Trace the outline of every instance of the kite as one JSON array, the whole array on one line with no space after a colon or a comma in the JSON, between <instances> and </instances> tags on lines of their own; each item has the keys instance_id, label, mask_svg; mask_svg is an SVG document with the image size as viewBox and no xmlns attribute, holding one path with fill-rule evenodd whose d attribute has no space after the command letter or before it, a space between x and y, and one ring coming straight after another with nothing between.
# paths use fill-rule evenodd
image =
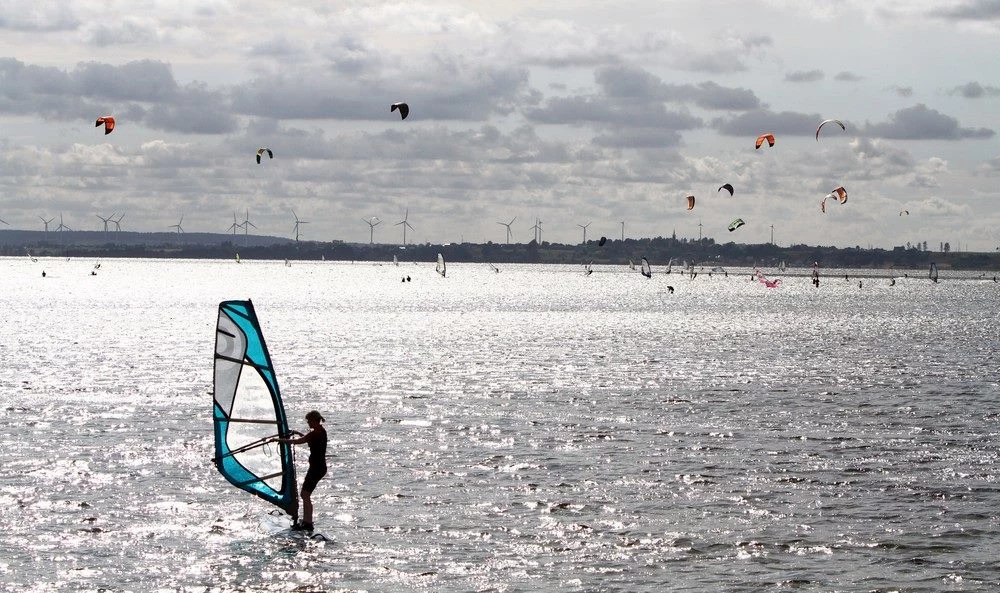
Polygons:
<instances>
[{"instance_id":1,"label":"kite","mask_svg":"<svg viewBox=\"0 0 1000 593\"><path fill-rule=\"evenodd\" d=\"M257 149L256 156L256 160L257 164L261 164L261 157L266 153L270 159L273 159L273 153L270 148L262 148Z\"/></svg>"},{"instance_id":2,"label":"kite","mask_svg":"<svg viewBox=\"0 0 1000 593\"><path fill-rule=\"evenodd\" d=\"M769 147L773 147L775 143L775 136L771 133L770 133L760 135L756 140L755 145L755 149L759 149L762 145L764 141L767 141Z\"/></svg>"},{"instance_id":3,"label":"kite","mask_svg":"<svg viewBox=\"0 0 1000 593\"><path fill-rule=\"evenodd\" d=\"M408 104L404 102L397 102L392 104L390 108L390 113L398 110L401 117L401 120L405 120L408 115L409 109Z\"/></svg>"},{"instance_id":4,"label":"kite","mask_svg":"<svg viewBox=\"0 0 1000 593\"><path fill-rule=\"evenodd\" d=\"M732 197L734 194L734 189L732 185L728 183L725 184L719 187L717 191L721 191L722 189L726 189L730 194Z\"/></svg>"},{"instance_id":5,"label":"kite","mask_svg":"<svg viewBox=\"0 0 1000 593\"><path fill-rule=\"evenodd\" d=\"M817 128L815 135L817 142L819 137L820 131L825 124L830 123L835 123L840 126L842 130L846 131L846 127L840 120L834 119L827 119L822 122Z\"/></svg>"},{"instance_id":6,"label":"kite","mask_svg":"<svg viewBox=\"0 0 1000 593\"><path fill-rule=\"evenodd\" d=\"M115 121L114 117L107 115L109 116L103 116L96 119L95 127L100 127L103 123L105 130L105 135L110 134L115 128Z\"/></svg>"}]
</instances>

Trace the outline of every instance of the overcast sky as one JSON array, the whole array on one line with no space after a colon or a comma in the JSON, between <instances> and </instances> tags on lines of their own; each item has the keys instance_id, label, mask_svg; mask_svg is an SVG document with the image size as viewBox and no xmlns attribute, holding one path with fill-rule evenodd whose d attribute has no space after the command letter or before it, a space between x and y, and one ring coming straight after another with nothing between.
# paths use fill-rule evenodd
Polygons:
<instances>
[{"instance_id":1,"label":"overcast sky","mask_svg":"<svg viewBox=\"0 0 1000 593\"><path fill-rule=\"evenodd\" d=\"M124 231L168 231L181 220L185 232L222 232L248 215L260 234L292 236L296 213L303 239L369 241L369 218L379 217L375 242L402 243L402 221L408 210L407 242L505 241L508 220L515 243L529 241L540 218L544 240L570 243L602 237L642 237L669 236L763 243L794 244L891 247L924 240L932 250L947 240L953 249L991 251L1000 246L1000 60L1000 3L995 0L850 0L816 3L793 0L607 0L416 2L157 0L0 1L0 217L13 228L43 230L42 216L78 230L101 230L101 217L121 216ZM822 198L838 185L847 188L849 202L820 208ZM101 115L114 115L118 126L109 136L93 124ZM404 122L388 108L395 101L407 101L411 113ZM773 132L777 143L754 150L754 140L763 132ZM816 126L828 117L842 120L848 130L827 124L816 141ZM257 148L271 147L275 158L255 164ZM726 225L738 216L747 224L731 234ZM697 198L695 210L686 211L688 194ZM717 189L731 182L735 195Z\"/></svg>"}]
</instances>

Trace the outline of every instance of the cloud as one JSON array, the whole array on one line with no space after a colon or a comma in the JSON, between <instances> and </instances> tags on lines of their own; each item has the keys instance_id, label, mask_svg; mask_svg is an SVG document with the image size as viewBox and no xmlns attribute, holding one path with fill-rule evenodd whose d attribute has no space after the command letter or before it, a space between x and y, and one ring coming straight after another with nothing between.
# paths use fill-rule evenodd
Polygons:
<instances>
[{"instance_id":1,"label":"cloud","mask_svg":"<svg viewBox=\"0 0 1000 593\"><path fill-rule=\"evenodd\" d=\"M902 87L894 85L886 88L888 90L901 97L911 97L913 94L913 87Z\"/></svg>"},{"instance_id":2,"label":"cloud","mask_svg":"<svg viewBox=\"0 0 1000 593\"><path fill-rule=\"evenodd\" d=\"M961 128L957 119L943 114L922 104L918 104L912 107L899 110L890 116L888 121L874 124L866 122L865 133L869 135L888 139L907 140L955 140L973 138L990 138L996 135L992 129L984 128Z\"/></svg>"},{"instance_id":3,"label":"cloud","mask_svg":"<svg viewBox=\"0 0 1000 593\"><path fill-rule=\"evenodd\" d=\"M822 80L825 76L822 70L810 70L806 71L799 71L787 73L783 79L787 82L799 83L816 82Z\"/></svg>"},{"instance_id":4,"label":"cloud","mask_svg":"<svg viewBox=\"0 0 1000 593\"><path fill-rule=\"evenodd\" d=\"M9 58L0 60L0 112L25 115L38 114L56 119L93 121L98 115L114 114L120 126L143 124L154 129L184 133L228 133L235 130L238 122L228 111L228 98L220 91L209 91L204 84L194 83L181 87L176 81L168 64L154 60L133 61L118 66L94 62L81 63L72 71L30 65Z\"/></svg>"},{"instance_id":5,"label":"cloud","mask_svg":"<svg viewBox=\"0 0 1000 593\"><path fill-rule=\"evenodd\" d=\"M990 86L984 86L977 82L972 81L963 85L957 86L949 91L949 95L960 95L965 98L974 99L986 96L1000 96L1000 87Z\"/></svg>"},{"instance_id":6,"label":"cloud","mask_svg":"<svg viewBox=\"0 0 1000 593\"><path fill-rule=\"evenodd\" d=\"M81 21L75 13L71 4L67 2L39 2L35 0L0 0L0 29L35 32L48 32L74 30L80 25Z\"/></svg>"},{"instance_id":7,"label":"cloud","mask_svg":"<svg viewBox=\"0 0 1000 593\"><path fill-rule=\"evenodd\" d=\"M824 120L819 114L808 114L785 111L777 113L764 109L750 111L730 118L717 118L710 123L719 133L729 136L738 136L755 137L762 133L769 132L778 135L811 135L815 133L817 122Z\"/></svg>"},{"instance_id":8,"label":"cloud","mask_svg":"<svg viewBox=\"0 0 1000 593\"><path fill-rule=\"evenodd\" d=\"M864 77L848 71L841 71L834 76L834 80L838 81L847 82L853 82L860 81L864 79Z\"/></svg>"},{"instance_id":9,"label":"cloud","mask_svg":"<svg viewBox=\"0 0 1000 593\"><path fill-rule=\"evenodd\" d=\"M931 10L929 14L932 16L948 20L996 21L1000 19L1000 3L995 0L972 0L956 6Z\"/></svg>"},{"instance_id":10,"label":"cloud","mask_svg":"<svg viewBox=\"0 0 1000 593\"><path fill-rule=\"evenodd\" d=\"M689 102L706 109L723 110L746 110L759 108L760 102L752 90L741 88L727 88L710 81L694 85L690 84L680 85L666 83L660 78L643 69L629 66L611 66L598 69L595 74L595 79L606 96L681 103Z\"/></svg>"},{"instance_id":11,"label":"cloud","mask_svg":"<svg viewBox=\"0 0 1000 593\"><path fill-rule=\"evenodd\" d=\"M411 108L410 119L484 120L495 114L510 114L516 104L528 101L528 72L522 69L437 61L430 64L424 69L411 72L409 79L396 81L383 79L377 72L370 78L345 75L340 72L305 70L265 74L252 81L238 85L232 91L233 108L238 114L285 119L384 119L391 101L407 100ZM407 88L406 97L399 96L398 88Z\"/></svg>"}]
</instances>

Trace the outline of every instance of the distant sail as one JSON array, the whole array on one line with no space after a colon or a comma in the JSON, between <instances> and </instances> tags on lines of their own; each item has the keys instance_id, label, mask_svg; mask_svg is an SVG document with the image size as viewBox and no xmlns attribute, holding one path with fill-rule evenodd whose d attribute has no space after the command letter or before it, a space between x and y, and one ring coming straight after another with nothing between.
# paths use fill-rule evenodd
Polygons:
<instances>
[{"instance_id":1,"label":"distant sail","mask_svg":"<svg viewBox=\"0 0 1000 593\"><path fill-rule=\"evenodd\" d=\"M649 263L646 257L641 258L641 274L649 279L651 276L651 268Z\"/></svg>"},{"instance_id":2,"label":"distant sail","mask_svg":"<svg viewBox=\"0 0 1000 593\"><path fill-rule=\"evenodd\" d=\"M394 254L393 257L393 265L397 266L399 265L397 255Z\"/></svg>"},{"instance_id":3,"label":"distant sail","mask_svg":"<svg viewBox=\"0 0 1000 593\"><path fill-rule=\"evenodd\" d=\"M786 265L784 260L782 260L779 265L778 267L779 271L784 272L786 269Z\"/></svg>"},{"instance_id":4,"label":"distant sail","mask_svg":"<svg viewBox=\"0 0 1000 593\"><path fill-rule=\"evenodd\" d=\"M276 378L253 305L250 301L227 301L220 303L215 343L213 420L215 437L215 465L230 483L279 507L293 517L297 516L298 504L294 466L290 444L270 443L274 437L290 435Z\"/></svg>"},{"instance_id":5,"label":"distant sail","mask_svg":"<svg viewBox=\"0 0 1000 593\"><path fill-rule=\"evenodd\" d=\"M935 262L931 262L929 270L929 277L933 282L938 283L938 267Z\"/></svg>"},{"instance_id":6,"label":"distant sail","mask_svg":"<svg viewBox=\"0 0 1000 593\"><path fill-rule=\"evenodd\" d=\"M442 254L438 252L437 259L436 270L442 277L446 277L446 266L445 261Z\"/></svg>"}]
</instances>

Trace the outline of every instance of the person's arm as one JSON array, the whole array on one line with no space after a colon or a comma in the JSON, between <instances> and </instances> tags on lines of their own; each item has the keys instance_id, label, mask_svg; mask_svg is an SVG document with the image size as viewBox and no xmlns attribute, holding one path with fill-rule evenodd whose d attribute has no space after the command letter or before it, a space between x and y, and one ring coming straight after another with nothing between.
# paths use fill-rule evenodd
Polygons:
<instances>
[{"instance_id":1,"label":"person's arm","mask_svg":"<svg viewBox=\"0 0 1000 593\"><path fill-rule=\"evenodd\" d=\"M309 434L303 435L296 431L291 431L292 434L296 434L301 435L297 438L282 438L280 437L276 439L278 443L300 444L307 443L310 439L312 434L312 430Z\"/></svg>"}]
</instances>

